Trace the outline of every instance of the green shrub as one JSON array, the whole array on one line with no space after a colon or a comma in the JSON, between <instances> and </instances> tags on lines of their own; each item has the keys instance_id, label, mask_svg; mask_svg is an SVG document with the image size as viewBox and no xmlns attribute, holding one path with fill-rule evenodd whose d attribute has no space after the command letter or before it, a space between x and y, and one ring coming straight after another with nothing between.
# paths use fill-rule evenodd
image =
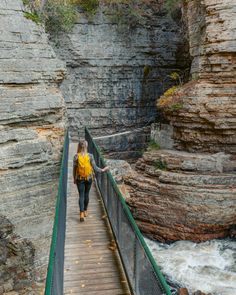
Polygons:
<instances>
[{"instance_id":1,"label":"green shrub","mask_svg":"<svg viewBox=\"0 0 236 295\"><path fill-rule=\"evenodd\" d=\"M177 111L182 109L183 107L183 103L174 103L176 104L172 104L170 107L170 111Z\"/></svg>"},{"instance_id":2,"label":"green shrub","mask_svg":"<svg viewBox=\"0 0 236 295\"><path fill-rule=\"evenodd\" d=\"M24 0L22 1L24 5L29 5L30 4L30 0Z\"/></svg>"},{"instance_id":3,"label":"green shrub","mask_svg":"<svg viewBox=\"0 0 236 295\"><path fill-rule=\"evenodd\" d=\"M156 170L166 170L167 168L167 164L165 160L157 159L159 160L155 160L154 162L154 166Z\"/></svg>"},{"instance_id":4,"label":"green shrub","mask_svg":"<svg viewBox=\"0 0 236 295\"><path fill-rule=\"evenodd\" d=\"M147 20L150 15L150 10L153 10L155 12L165 9L170 13L178 7L182 2L188 0L165 0L161 1L145 0L100 0L99 2L105 7L111 19L111 21L118 24L118 27L122 27L127 28L127 26L130 28L135 27L138 25L145 25Z\"/></svg>"},{"instance_id":5,"label":"green shrub","mask_svg":"<svg viewBox=\"0 0 236 295\"><path fill-rule=\"evenodd\" d=\"M75 5L72 0L46 0L42 6L42 0L23 0L23 4L26 6L29 11L24 12L25 17L37 23L42 22L45 24L46 31L51 33L56 36L60 31L66 31L66 32L70 31L73 27L77 17L77 10Z\"/></svg>"},{"instance_id":6,"label":"green shrub","mask_svg":"<svg viewBox=\"0 0 236 295\"><path fill-rule=\"evenodd\" d=\"M148 149L149 148L153 150L159 150L160 149L160 145L157 143L152 139L152 141L151 139L148 145Z\"/></svg>"},{"instance_id":7,"label":"green shrub","mask_svg":"<svg viewBox=\"0 0 236 295\"><path fill-rule=\"evenodd\" d=\"M24 12L24 15L26 18L31 20L37 24L38 24L42 21L41 20L40 16L35 12L30 13L32 12Z\"/></svg>"},{"instance_id":8,"label":"green shrub","mask_svg":"<svg viewBox=\"0 0 236 295\"><path fill-rule=\"evenodd\" d=\"M127 27L130 28L134 27L138 24L144 24L144 15L143 17L144 12L142 8L143 8L144 3L149 2L149 0L144 1L144 0L138 1L140 0L100 0L100 3L104 6L107 13L112 22L117 24L119 28L123 28L126 29Z\"/></svg>"},{"instance_id":9,"label":"green shrub","mask_svg":"<svg viewBox=\"0 0 236 295\"><path fill-rule=\"evenodd\" d=\"M144 25L145 21L146 12L148 16L150 8L159 11L163 6L159 1L156 2L152 0L49 0L45 1L41 0L23 0L24 5L26 5L31 12L25 12L25 16L37 23L41 20L45 22L46 30L51 33L56 34L61 31L69 31L72 29L77 17L78 17L77 7L82 8L88 16L94 15L100 5L104 5L103 6L114 23L117 23L120 27L124 26L126 29L134 27L138 24ZM164 5L167 9L169 9L176 6L179 2L185 0L164 0Z\"/></svg>"},{"instance_id":10,"label":"green shrub","mask_svg":"<svg viewBox=\"0 0 236 295\"><path fill-rule=\"evenodd\" d=\"M151 71L151 67L149 65L145 65L143 71L143 79L145 80L147 78Z\"/></svg>"},{"instance_id":11,"label":"green shrub","mask_svg":"<svg viewBox=\"0 0 236 295\"><path fill-rule=\"evenodd\" d=\"M137 153L138 157L142 157L144 153L146 150L144 148L140 148L142 149L137 150Z\"/></svg>"},{"instance_id":12,"label":"green shrub","mask_svg":"<svg viewBox=\"0 0 236 295\"><path fill-rule=\"evenodd\" d=\"M170 112L180 110L184 107L183 100L182 86L188 81L188 70L183 71L173 72L166 77L175 83L175 85L167 89L162 96L158 98L157 103L158 110L159 109Z\"/></svg>"},{"instance_id":13,"label":"green shrub","mask_svg":"<svg viewBox=\"0 0 236 295\"><path fill-rule=\"evenodd\" d=\"M54 34L58 34L61 31L69 32L72 29L77 18L77 12L75 6L72 4L64 2L60 2L55 5L54 0L49 0L46 4L43 10L42 16L44 20L45 24L46 31Z\"/></svg>"},{"instance_id":14,"label":"green shrub","mask_svg":"<svg viewBox=\"0 0 236 295\"><path fill-rule=\"evenodd\" d=\"M74 1L74 3L79 5L84 11L90 15L91 15L95 14L99 6L99 0L76 0L78 1Z\"/></svg>"}]
</instances>

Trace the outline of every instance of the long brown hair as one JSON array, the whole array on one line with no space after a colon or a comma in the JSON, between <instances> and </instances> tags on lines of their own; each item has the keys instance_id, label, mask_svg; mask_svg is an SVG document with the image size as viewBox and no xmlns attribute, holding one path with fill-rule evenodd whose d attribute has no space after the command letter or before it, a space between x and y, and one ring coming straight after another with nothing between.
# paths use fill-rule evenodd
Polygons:
<instances>
[{"instance_id":1,"label":"long brown hair","mask_svg":"<svg viewBox=\"0 0 236 295\"><path fill-rule=\"evenodd\" d=\"M88 142L84 139L83 139L79 140L79 141L77 149L77 153L81 153L83 151L87 152Z\"/></svg>"}]
</instances>

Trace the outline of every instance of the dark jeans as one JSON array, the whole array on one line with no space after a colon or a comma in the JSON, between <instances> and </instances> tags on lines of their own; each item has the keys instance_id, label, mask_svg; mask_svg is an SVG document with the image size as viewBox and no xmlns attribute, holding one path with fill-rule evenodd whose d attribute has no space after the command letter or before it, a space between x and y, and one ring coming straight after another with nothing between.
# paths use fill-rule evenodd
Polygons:
<instances>
[{"instance_id":1,"label":"dark jeans","mask_svg":"<svg viewBox=\"0 0 236 295\"><path fill-rule=\"evenodd\" d=\"M88 206L89 200L89 193L92 183L92 179L88 179L90 180L77 180L77 186L79 194L79 204L80 210L81 212L86 211Z\"/></svg>"}]
</instances>

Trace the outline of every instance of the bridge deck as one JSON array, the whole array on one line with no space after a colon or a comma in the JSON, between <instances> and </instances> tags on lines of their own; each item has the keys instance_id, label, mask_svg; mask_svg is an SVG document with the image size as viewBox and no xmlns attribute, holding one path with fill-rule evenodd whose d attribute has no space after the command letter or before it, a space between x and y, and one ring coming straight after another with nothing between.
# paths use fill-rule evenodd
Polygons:
<instances>
[{"instance_id":1,"label":"bridge deck","mask_svg":"<svg viewBox=\"0 0 236 295\"><path fill-rule=\"evenodd\" d=\"M109 249L110 242L114 238L108 224L100 197L97 192L94 183L90 191L89 215L84 223L79 221L78 193L76 187L73 183L72 172L72 162L76 148L76 144L70 144L69 156L68 183L67 219L66 224L65 256L64 277L64 294L97 295L112 295L131 294L129 290L127 281L121 266L118 251Z\"/></svg>"}]
</instances>

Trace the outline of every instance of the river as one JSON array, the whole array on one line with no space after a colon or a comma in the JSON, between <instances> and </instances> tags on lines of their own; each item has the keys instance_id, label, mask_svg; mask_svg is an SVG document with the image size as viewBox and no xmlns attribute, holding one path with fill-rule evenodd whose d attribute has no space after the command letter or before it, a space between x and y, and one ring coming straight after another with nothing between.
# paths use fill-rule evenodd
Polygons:
<instances>
[{"instance_id":1,"label":"river","mask_svg":"<svg viewBox=\"0 0 236 295\"><path fill-rule=\"evenodd\" d=\"M169 245L160 243L147 239L145 239L157 263L169 282L178 287L185 287L189 289L190 293L197 290L214 295L236 295L236 240L229 239L213 240L201 243L196 243L188 241L179 241Z\"/></svg>"}]
</instances>

